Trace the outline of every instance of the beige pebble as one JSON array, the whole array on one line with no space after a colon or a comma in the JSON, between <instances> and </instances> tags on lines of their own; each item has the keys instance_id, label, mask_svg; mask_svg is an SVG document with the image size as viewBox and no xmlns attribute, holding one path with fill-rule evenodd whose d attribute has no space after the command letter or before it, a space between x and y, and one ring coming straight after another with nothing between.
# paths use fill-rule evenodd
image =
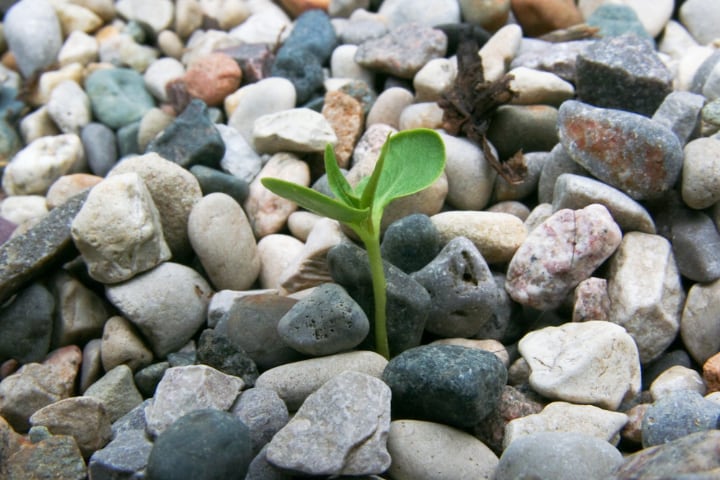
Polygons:
<instances>
[{"instance_id":1,"label":"beige pebble","mask_svg":"<svg viewBox=\"0 0 720 480\"><path fill-rule=\"evenodd\" d=\"M77 194L96 185L103 180L103 177L84 173L76 173L62 176L52 184L48 190L45 198L49 209L59 206L72 197Z\"/></svg>"},{"instance_id":2,"label":"beige pebble","mask_svg":"<svg viewBox=\"0 0 720 480\"><path fill-rule=\"evenodd\" d=\"M258 279L261 289L279 289L283 273L288 266L300 253L304 245L303 242L290 235L280 234L271 234L261 238L257 245L257 250L261 267Z\"/></svg>"},{"instance_id":3,"label":"beige pebble","mask_svg":"<svg viewBox=\"0 0 720 480\"><path fill-rule=\"evenodd\" d=\"M366 123L369 126L375 124L385 124L395 129L399 129L399 123L400 115L404 109L413 103L414 99L413 94L407 89L400 87L392 87L383 91L377 98L370 110L367 116Z\"/></svg>"},{"instance_id":4,"label":"beige pebble","mask_svg":"<svg viewBox=\"0 0 720 480\"><path fill-rule=\"evenodd\" d=\"M150 364L153 359L152 351L146 346L135 326L122 316L116 315L109 318L103 328L101 351L101 358L103 369L108 372L119 365L127 365L131 370L136 371Z\"/></svg>"},{"instance_id":5,"label":"beige pebble","mask_svg":"<svg viewBox=\"0 0 720 480\"><path fill-rule=\"evenodd\" d=\"M442 127L443 111L436 102L424 102L410 105L403 109L399 118L399 130L404 130L418 128L438 129Z\"/></svg>"},{"instance_id":6,"label":"beige pebble","mask_svg":"<svg viewBox=\"0 0 720 480\"><path fill-rule=\"evenodd\" d=\"M680 365L674 365L663 372L654 380L650 386L650 392L654 400L656 401L674 392L688 390L696 391L701 395L705 395L707 388L702 377L696 370Z\"/></svg>"}]
</instances>

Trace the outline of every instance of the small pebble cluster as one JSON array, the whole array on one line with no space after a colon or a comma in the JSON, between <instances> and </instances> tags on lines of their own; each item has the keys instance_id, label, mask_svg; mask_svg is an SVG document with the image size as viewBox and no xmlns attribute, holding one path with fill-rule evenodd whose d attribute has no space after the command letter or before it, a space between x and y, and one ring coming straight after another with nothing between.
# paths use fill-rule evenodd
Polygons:
<instances>
[{"instance_id":1,"label":"small pebble cluster","mask_svg":"<svg viewBox=\"0 0 720 480\"><path fill-rule=\"evenodd\" d=\"M714 478L720 468L720 133L720 3L716 0L22 0L3 3L0 56L0 479L227 479L356 478L401 480ZM388 135L415 127L438 130L448 155L444 174L429 188L391 203L383 220L390 360L374 352L373 293L367 257L350 230L265 190L260 179L273 176L329 193L321 156L329 143L352 186L372 171ZM467 80L457 53L470 37L477 43L485 83L470 86L475 94L504 82L515 94L484 117L486 145L449 132L444 107L450 94ZM525 166L519 183L498 174L493 156Z\"/></svg>"}]
</instances>

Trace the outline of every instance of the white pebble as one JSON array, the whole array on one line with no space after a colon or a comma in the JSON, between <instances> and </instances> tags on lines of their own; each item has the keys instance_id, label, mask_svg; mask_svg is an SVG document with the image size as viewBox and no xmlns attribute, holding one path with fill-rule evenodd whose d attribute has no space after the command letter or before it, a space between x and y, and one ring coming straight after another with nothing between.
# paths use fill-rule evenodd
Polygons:
<instances>
[{"instance_id":1,"label":"white pebble","mask_svg":"<svg viewBox=\"0 0 720 480\"><path fill-rule=\"evenodd\" d=\"M63 133L70 133L79 134L81 129L90 122L92 117L90 101L88 96L82 88L75 82L70 80L66 80L59 84L52 92L47 105L48 114Z\"/></svg>"},{"instance_id":2,"label":"white pebble","mask_svg":"<svg viewBox=\"0 0 720 480\"><path fill-rule=\"evenodd\" d=\"M454 86L457 74L457 59L454 55L452 58L436 58L429 61L416 73L413 79L413 86L416 91L416 102L424 102L437 101Z\"/></svg>"},{"instance_id":3,"label":"white pebble","mask_svg":"<svg viewBox=\"0 0 720 480\"><path fill-rule=\"evenodd\" d=\"M332 127L322 114L308 108L295 108L261 116L255 120L252 136L255 149L258 153L298 152L323 152L328 144L335 145L337 138Z\"/></svg>"},{"instance_id":4,"label":"white pebble","mask_svg":"<svg viewBox=\"0 0 720 480\"><path fill-rule=\"evenodd\" d=\"M91 62L95 61L98 57L99 47L97 40L93 36L81 31L74 31L66 39L58 55L58 61L61 66L65 66L76 62L82 65L86 65Z\"/></svg>"},{"instance_id":5,"label":"white pebble","mask_svg":"<svg viewBox=\"0 0 720 480\"><path fill-rule=\"evenodd\" d=\"M172 57L163 57L151 63L148 67L143 76L144 82L147 89L155 98L161 102L166 102L168 99L166 89L167 84L172 81L181 78L185 73L185 69L181 62Z\"/></svg>"},{"instance_id":6,"label":"white pebble","mask_svg":"<svg viewBox=\"0 0 720 480\"><path fill-rule=\"evenodd\" d=\"M401 112L399 119L399 130L405 130L417 128L421 128L438 129L442 127L442 122L444 111L436 102L424 102L410 105Z\"/></svg>"}]
</instances>

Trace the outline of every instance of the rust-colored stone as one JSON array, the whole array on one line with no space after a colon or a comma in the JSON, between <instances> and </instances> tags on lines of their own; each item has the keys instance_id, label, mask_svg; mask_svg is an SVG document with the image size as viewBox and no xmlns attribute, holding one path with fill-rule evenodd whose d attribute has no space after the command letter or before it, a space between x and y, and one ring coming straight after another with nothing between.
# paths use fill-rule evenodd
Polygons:
<instances>
[{"instance_id":1,"label":"rust-colored stone","mask_svg":"<svg viewBox=\"0 0 720 480\"><path fill-rule=\"evenodd\" d=\"M221 105L225 97L237 90L241 84L242 72L237 62L227 54L219 52L214 52L206 56L200 58L190 65L183 79L187 91L192 97L201 99L209 106L217 106Z\"/></svg>"},{"instance_id":2,"label":"rust-colored stone","mask_svg":"<svg viewBox=\"0 0 720 480\"><path fill-rule=\"evenodd\" d=\"M707 387L707 392L709 393L717 391L720 391L720 353L717 353L709 358L703 365L703 378Z\"/></svg>"}]
</instances>

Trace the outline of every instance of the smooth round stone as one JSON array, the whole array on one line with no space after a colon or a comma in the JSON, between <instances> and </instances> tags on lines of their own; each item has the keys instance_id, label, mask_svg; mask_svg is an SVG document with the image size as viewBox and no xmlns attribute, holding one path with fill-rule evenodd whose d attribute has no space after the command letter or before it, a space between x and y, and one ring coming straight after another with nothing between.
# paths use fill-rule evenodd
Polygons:
<instances>
[{"instance_id":1,"label":"smooth round stone","mask_svg":"<svg viewBox=\"0 0 720 480\"><path fill-rule=\"evenodd\" d=\"M218 106L222 104L226 96L234 92L239 88L242 78L242 72L237 62L227 54L219 52L214 52L206 56L197 59L190 64L183 78L188 94L203 101L209 106Z\"/></svg>"},{"instance_id":2,"label":"smooth round stone","mask_svg":"<svg viewBox=\"0 0 720 480\"><path fill-rule=\"evenodd\" d=\"M655 401L679 391L695 391L701 395L705 394L707 389L701 376L697 371L691 368L680 365L674 365L663 372L650 384L650 393Z\"/></svg>"},{"instance_id":3,"label":"smooth round stone","mask_svg":"<svg viewBox=\"0 0 720 480\"><path fill-rule=\"evenodd\" d=\"M205 321L207 307L212 290L203 277L189 267L171 262L165 262L157 267L126 282L106 287L106 294L110 302L141 331L158 358L164 358L167 354L177 350L188 342Z\"/></svg>"},{"instance_id":4,"label":"smooth round stone","mask_svg":"<svg viewBox=\"0 0 720 480\"><path fill-rule=\"evenodd\" d=\"M133 378L132 370L126 365L119 365L108 372L86 390L83 395L100 400L105 408L111 422L113 423L120 418L142 403L143 399L136 387Z\"/></svg>"},{"instance_id":5,"label":"smooth round stone","mask_svg":"<svg viewBox=\"0 0 720 480\"><path fill-rule=\"evenodd\" d=\"M685 156L682 169L682 182L681 186L682 198L689 207L696 209L704 209L720 201L720 161L720 140L713 138L698 138L688 143L684 150Z\"/></svg>"},{"instance_id":6,"label":"smooth round stone","mask_svg":"<svg viewBox=\"0 0 720 480\"><path fill-rule=\"evenodd\" d=\"M108 372L119 365L126 365L134 371L149 366L153 359L153 355L144 342L136 328L124 317L116 315L109 318L104 325L103 330L101 349L102 368Z\"/></svg>"},{"instance_id":7,"label":"smooth round stone","mask_svg":"<svg viewBox=\"0 0 720 480\"><path fill-rule=\"evenodd\" d=\"M56 12L62 28L63 32L81 31L86 33L95 31L103 25L103 20L91 10L83 6L70 3L61 3L56 7Z\"/></svg>"},{"instance_id":8,"label":"smooth round stone","mask_svg":"<svg viewBox=\"0 0 720 480\"><path fill-rule=\"evenodd\" d=\"M658 197L672 187L681 172L683 157L682 147L676 135L670 130L639 114L610 109L597 108L577 101L570 100L563 103L559 110L558 122L559 138L567 153L578 163L600 180L623 191L637 201Z\"/></svg>"},{"instance_id":9,"label":"smooth round stone","mask_svg":"<svg viewBox=\"0 0 720 480\"><path fill-rule=\"evenodd\" d=\"M706 283L711 282L720 278L720 256L717 248L720 243L720 235L713 220L703 212L689 209L680 209L672 218L670 225L671 233L669 238L672 242L674 255L680 274L694 281Z\"/></svg>"},{"instance_id":10,"label":"smooth round stone","mask_svg":"<svg viewBox=\"0 0 720 480\"><path fill-rule=\"evenodd\" d=\"M48 209L52 209L61 205L76 195L96 185L104 179L99 176L82 173L75 174L65 175L61 177L51 185L46 195L45 200Z\"/></svg>"},{"instance_id":11,"label":"smooth round stone","mask_svg":"<svg viewBox=\"0 0 720 480\"><path fill-rule=\"evenodd\" d=\"M256 151L260 153L301 152L323 152L327 144L335 145L338 139L330 123L319 113L308 108L295 108L264 115L255 120L252 132L252 141Z\"/></svg>"},{"instance_id":12,"label":"smooth round stone","mask_svg":"<svg viewBox=\"0 0 720 480\"><path fill-rule=\"evenodd\" d=\"M675 366L679 366L691 368L692 364L692 360L689 354L683 349L679 349L677 350L671 350L664 353L655 360L646 365L643 366L643 389L647 391L654 380L667 370Z\"/></svg>"},{"instance_id":13,"label":"smooth round stone","mask_svg":"<svg viewBox=\"0 0 720 480\"><path fill-rule=\"evenodd\" d=\"M716 429L718 420L720 416L720 405L704 398L698 392L690 390L684 390L669 394L659 399L648 408L642 422L642 442L644 448L669 442L699 431Z\"/></svg>"},{"instance_id":14,"label":"smooth round stone","mask_svg":"<svg viewBox=\"0 0 720 480\"><path fill-rule=\"evenodd\" d=\"M117 0L115 7L117 12L123 17L128 20L135 20L146 23L156 33L166 29L171 25L173 19L174 9L174 4L169 0L158 0L150 3L142 0Z\"/></svg>"},{"instance_id":15,"label":"smooth round stone","mask_svg":"<svg viewBox=\"0 0 720 480\"><path fill-rule=\"evenodd\" d=\"M400 87L389 87L379 94L375 102L368 113L366 120L366 125L369 126L375 124L385 124L397 129L399 128L399 119L403 110L414 102L414 96L408 89Z\"/></svg>"},{"instance_id":16,"label":"smooth round stone","mask_svg":"<svg viewBox=\"0 0 720 480\"><path fill-rule=\"evenodd\" d=\"M506 67L515 56L519 50L523 36L523 32L520 26L515 24L511 24L502 27L483 45L479 52L481 57L485 80L488 81L498 81L506 72Z\"/></svg>"},{"instance_id":17,"label":"smooth round stone","mask_svg":"<svg viewBox=\"0 0 720 480\"><path fill-rule=\"evenodd\" d=\"M253 454L257 454L272 438L279 430L287 424L289 417L287 406L274 390L256 387L243 391L230 412L249 427Z\"/></svg>"},{"instance_id":18,"label":"smooth round stone","mask_svg":"<svg viewBox=\"0 0 720 480\"><path fill-rule=\"evenodd\" d=\"M157 44L162 54L169 58L172 58L178 60L182 57L184 46L182 41L175 31L167 30L162 30L157 37Z\"/></svg>"},{"instance_id":19,"label":"smooth round stone","mask_svg":"<svg viewBox=\"0 0 720 480\"><path fill-rule=\"evenodd\" d=\"M18 293L11 303L4 305L0 312L0 360L14 358L22 364L41 361L49 351L55 305L54 297L45 287L38 283L33 283Z\"/></svg>"},{"instance_id":20,"label":"smooth round stone","mask_svg":"<svg viewBox=\"0 0 720 480\"><path fill-rule=\"evenodd\" d=\"M446 200L448 204L460 210L482 210L488 205L492 192L497 173L487 160L481 148L469 140L445 134L440 134L446 149L446 162L445 171L448 181L448 192Z\"/></svg>"},{"instance_id":21,"label":"smooth round stone","mask_svg":"<svg viewBox=\"0 0 720 480\"><path fill-rule=\"evenodd\" d=\"M61 66L66 66L73 63L78 63L82 65L86 65L98 59L99 46L97 40L93 37L84 32L76 30L70 33L58 54L58 61Z\"/></svg>"},{"instance_id":22,"label":"smooth round stone","mask_svg":"<svg viewBox=\"0 0 720 480\"><path fill-rule=\"evenodd\" d=\"M491 478L498 463L498 458L488 447L475 437L460 430L441 424L415 420L397 420L391 423L388 438L388 450L393 460L388 473L394 480L432 480L440 478Z\"/></svg>"},{"instance_id":23,"label":"smooth round stone","mask_svg":"<svg viewBox=\"0 0 720 480\"><path fill-rule=\"evenodd\" d=\"M84 82L84 68L78 63L73 63L57 70L49 70L39 75L38 88L29 100L32 105L41 105L46 104L50 97L51 92L56 85L65 80L72 80L80 84Z\"/></svg>"},{"instance_id":24,"label":"smooth round stone","mask_svg":"<svg viewBox=\"0 0 720 480\"><path fill-rule=\"evenodd\" d=\"M507 380L507 371L501 361L493 354L486 351L454 345L424 345L407 350L390 360L383 373L383 379L391 388L393 395L393 411L402 417L434 421L462 428L475 425L488 416L496 407L503 387Z\"/></svg>"},{"instance_id":25,"label":"smooth round stone","mask_svg":"<svg viewBox=\"0 0 720 480\"><path fill-rule=\"evenodd\" d=\"M509 0L459 0L463 20L468 23L477 25L489 31L495 31L505 25L509 16L511 3Z\"/></svg>"},{"instance_id":26,"label":"smooth round stone","mask_svg":"<svg viewBox=\"0 0 720 480\"><path fill-rule=\"evenodd\" d=\"M421 128L438 129L442 127L442 123L443 111L436 102L423 102L409 105L402 110L398 119L399 130L405 130L417 128Z\"/></svg>"},{"instance_id":27,"label":"smooth round stone","mask_svg":"<svg viewBox=\"0 0 720 480\"><path fill-rule=\"evenodd\" d=\"M154 100L145 88L143 77L134 70L123 68L113 68L109 69L99 69L89 75L85 82L86 91L91 101L93 113L99 121L112 129L116 129L141 119L146 111L154 107Z\"/></svg>"},{"instance_id":28,"label":"smooth round stone","mask_svg":"<svg viewBox=\"0 0 720 480\"><path fill-rule=\"evenodd\" d=\"M296 94L294 84L285 78L271 77L240 88L233 96L235 107L232 112L228 111L227 102L225 106L228 117L228 125L239 131L248 142L252 142L252 133L256 119L264 115L294 108L296 103Z\"/></svg>"},{"instance_id":29,"label":"smooth round stone","mask_svg":"<svg viewBox=\"0 0 720 480\"><path fill-rule=\"evenodd\" d=\"M149 478L161 480L177 480L207 478L223 478L244 477L252 458L252 449L249 429L241 420L227 412L211 409L202 409L187 414L179 419L164 431L155 441L149 457L146 471ZM205 453L199 456L199 452Z\"/></svg>"},{"instance_id":30,"label":"smooth round stone","mask_svg":"<svg viewBox=\"0 0 720 480\"><path fill-rule=\"evenodd\" d=\"M500 175L496 176L494 184L493 197L494 201L522 200L534 194L537 189L539 183L539 179L545 163L547 162L550 155L548 152L531 152L523 155L526 171L521 181L514 183L510 183Z\"/></svg>"},{"instance_id":31,"label":"smooth round stone","mask_svg":"<svg viewBox=\"0 0 720 480\"><path fill-rule=\"evenodd\" d=\"M505 213L513 215L519 218L523 221L527 219L530 213L530 209L523 203L519 201L508 200L495 203L485 210L489 212L500 213Z\"/></svg>"},{"instance_id":32,"label":"smooth round stone","mask_svg":"<svg viewBox=\"0 0 720 480\"><path fill-rule=\"evenodd\" d=\"M187 232L188 218L194 204L200 200L201 196L200 185L192 174L176 164L165 159L154 153L149 153L141 156L131 157L125 159L114 167L108 176L133 172L139 175L143 180L159 213L164 237L174 255L181 258L190 253L190 245Z\"/></svg>"},{"instance_id":33,"label":"smooth round stone","mask_svg":"<svg viewBox=\"0 0 720 480\"><path fill-rule=\"evenodd\" d=\"M38 195L13 195L4 199L0 205L0 216L13 223L19 225L27 222L28 225L36 223L48 214L48 207L44 196Z\"/></svg>"},{"instance_id":34,"label":"smooth round stone","mask_svg":"<svg viewBox=\"0 0 720 480\"><path fill-rule=\"evenodd\" d=\"M174 58L170 57L163 57L150 64L143 75L144 83L148 91L160 102L168 102L168 96L166 88L169 83L183 77L185 73L185 68L181 62Z\"/></svg>"},{"instance_id":35,"label":"smooth round stone","mask_svg":"<svg viewBox=\"0 0 720 480\"><path fill-rule=\"evenodd\" d=\"M7 12L4 19L4 37L18 67L24 78L29 78L35 73L49 66L56 61L58 53L62 46L62 35L61 26L55 10L48 0L25 0L15 3ZM38 35L42 36L42 41L38 41Z\"/></svg>"},{"instance_id":36,"label":"smooth round stone","mask_svg":"<svg viewBox=\"0 0 720 480\"><path fill-rule=\"evenodd\" d=\"M545 479L564 480L572 480L580 478L591 480L601 480L609 477L615 469L623 463L622 454L614 447L604 440L586 434L570 432L542 432L523 437L510 444L501 456L494 476L495 480L510 480L533 477Z\"/></svg>"},{"instance_id":37,"label":"smooth round stone","mask_svg":"<svg viewBox=\"0 0 720 480\"><path fill-rule=\"evenodd\" d=\"M698 282L690 287L684 306L680 323L680 331L683 342L688 351L695 361L701 364L720 350L720 324L715 321L717 308L720 308L720 280L704 284Z\"/></svg>"},{"instance_id":38,"label":"smooth round stone","mask_svg":"<svg viewBox=\"0 0 720 480\"><path fill-rule=\"evenodd\" d=\"M412 214L392 223L385 231L381 245L381 253L383 258L406 273L411 273L419 270L432 261L441 249L439 232L427 215L419 214Z\"/></svg>"},{"instance_id":39,"label":"smooth round stone","mask_svg":"<svg viewBox=\"0 0 720 480\"><path fill-rule=\"evenodd\" d=\"M258 243L257 247L260 260L260 271L258 279L261 288L270 289L280 289L282 283L285 271L297 256L301 254L304 246L303 242L291 235L279 234L271 234L262 238Z\"/></svg>"},{"instance_id":40,"label":"smooth round stone","mask_svg":"<svg viewBox=\"0 0 720 480\"><path fill-rule=\"evenodd\" d=\"M583 19L582 15L573 0L512 0L511 3L513 13L518 22L522 27L526 36L539 36L552 31L567 28L577 24L582 23Z\"/></svg>"},{"instance_id":41,"label":"smooth round stone","mask_svg":"<svg viewBox=\"0 0 720 480\"><path fill-rule=\"evenodd\" d=\"M111 170L117 160L118 153L115 135L112 129L101 123L92 122L83 127L80 136L90 170L96 175L103 177Z\"/></svg>"},{"instance_id":42,"label":"smooth round stone","mask_svg":"<svg viewBox=\"0 0 720 480\"><path fill-rule=\"evenodd\" d=\"M137 151L142 152L146 151L147 147L152 140L160 134L168 126L172 123L175 117L159 108L152 108L145 113L142 118L137 124L137 132L134 140L137 146ZM127 127L123 127L122 130Z\"/></svg>"},{"instance_id":43,"label":"smooth round stone","mask_svg":"<svg viewBox=\"0 0 720 480\"><path fill-rule=\"evenodd\" d=\"M195 165L190 168L190 172L195 176L199 183L203 194L207 195L211 193L223 193L228 195L233 198L236 202L241 203L245 200L248 194L248 183L237 177L212 168L201 165Z\"/></svg>"},{"instance_id":44,"label":"smooth round stone","mask_svg":"<svg viewBox=\"0 0 720 480\"><path fill-rule=\"evenodd\" d=\"M373 72L362 67L355 62L354 57L358 48L357 45L351 45L345 44L335 48L331 56L330 65L332 77L339 78L348 78L362 80L369 84L373 84L374 78Z\"/></svg>"},{"instance_id":45,"label":"smooth round stone","mask_svg":"<svg viewBox=\"0 0 720 480\"><path fill-rule=\"evenodd\" d=\"M528 106L514 105L504 105L499 107L487 132L487 138L497 151L499 159L503 160L509 158L520 150L526 153L531 152L546 152L551 150L557 142L557 128L558 110L552 106L544 105L532 105Z\"/></svg>"},{"instance_id":46,"label":"smooth round stone","mask_svg":"<svg viewBox=\"0 0 720 480\"><path fill-rule=\"evenodd\" d=\"M574 96L575 92L574 86L553 73L532 69L525 67L516 67L509 71L508 74L514 76L509 85L512 90L516 92L516 96L511 100L510 104L525 105L544 104L558 106L564 101Z\"/></svg>"},{"instance_id":47,"label":"smooth round stone","mask_svg":"<svg viewBox=\"0 0 720 480\"><path fill-rule=\"evenodd\" d=\"M244 290L250 287L255 281L260 271L260 261L257 255L257 246L250 224L240 205L231 196L221 193L211 193L198 201L190 212L188 220L188 236L191 244L211 282L217 289Z\"/></svg>"},{"instance_id":48,"label":"smooth round stone","mask_svg":"<svg viewBox=\"0 0 720 480\"><path fill-rule=\"evenodd\" d=\"M709 43L718 38L716 26L720 20L720 10L717 4L711 0L687 0L680 5L679 14L679 18L682 23L699 43L704 45Z\"/></svg>"},{"instance_id":49,"label":"smooth round stone","mask_svg":"<svg viewBox=\"0 0 720 480\"><path fill-rule=\"evenodd\" d=\"M74 134L62 134L55 136L38 138L17 153L5 168L2 180L2 186L5 192L10 195L22 195L45 194L54 181L63 175L81 170L86 166L82 144L79 137Z\"/></svg>"},{"instance_id":50,"label":"smooth round stone","mask_svg":"<svg viewBox=\"0 0 720 480\"><path fill-rule=\"evenodd\" d=\"M420 102L437 101L454 86L457 73L457 59L454 57L450 59L442 58L436 58L429 61L417 72L413 78L413 86L416 93L416 102Z\"/></svg>"},{"instance_id":51,"label":"smooth round stone","mask_svg":"<svg viewBox=\"0 0 720 480\"><path fill-rule=\"evenodd\" d=\"M63 133L68 133L79 134L81 129L90 122L91 118L90 99L75 81L66 80L57 85L51 94L49 102L47 104L48 114Z\"/></svg>"},{"instance_id":52,"label":"smooth round stone","mask_svg":"<svg viewBox=\"0 0 720 480\"><path fill-rule=\"evenodd\" d=\"M219 333L212 329L205 329L199 338L197 347L196 358L197 363L209 366L225 374L241 378L246 386L253 386L258 376L258 370L256 365L252 359L243 351L236 346L227 336Z\"/></svg>"},{"instance_id":53,"label":"smooth round stone","mask_svg":"<svg viewBox=\"0 0 720 480\"><path fill-rule=\"evenodd\" d=\"M366 314L345 290L337 284L327 283L317 287L306 297L297 302L280 320L277 327L279 334L285 343L301 353L312 356L320 356L333 354L352 349L361 343L369 332L369 322Z\"/></svg>"},{"instance_id":54,"label":"smooth round stone","mask_svg":"<svg viewBox=\"0 0 720 480\"><path fill-rule=\"evenodd\" d=\"M570 157L562 144L557 144L551 151L549 156L546 160L540 173L537 188L538 199L540 203L552 203L554 199L554 190L557 179L560 175L567 173L585 176L589 176L588 172Z\"/></svg>"},{"instance_id":55,"label":"smooth round stone","mask_svg":"<svg viewBox=\"0 0 720 480\"><path fill-rule=\"evenodd\" d=\"M23 141L27 144L41 137L59 135L60 131L50 116L46 104L36 110L24 116L20 121L20 133ZM10 141L12 136L8 136L8 140L7 144L8 152L1 155L10 159L20 147L20 142L16 142Z\"/></svg>"},{"instance_id":56,"label":"smooth round stone","mask_svg":"<svg viewBox=\"0 0 720 480\"><path fill-rule=\"evenodd\" d=\"M230 34L234 37L247 44L254 43L262 43L272 45L276 43L278 38L283 38L286 34L287 29L292 26L292 21L283 9L274 4L264 3L259 4L263 8L258 8L247 18L245 22L230 30Z\"/></svg>"},{"instance_id":57,"label":"smooth round stone","mask_svg":"<svg viewBox=\"0 0 720 480\"><path fill-rule=\"evenodd\" d=\"M393 27L408 23L416 23L432 27L437 25L460 22L460 6L455 2L445 2L441 0L424 0L420 1L404 0L385 0L380 7L377 13L388 19L388 23Z\"/></svg>"},{"instance_id":58,"label":"smooth round stone","mask_svg":"<svg viewBox=\"0 0 720 480\"><path fill-rule=\"evenodd\" d=\"M520 246L524 242L527 235L526 229L522 221L514 215L502 213L471 211L448 211L431 216L431 220L439 231L442 245L448 242L453 238L460 236L466 237L473 242L488 263L501 263L509 261Z\"/></svg>"}]
</instances>

